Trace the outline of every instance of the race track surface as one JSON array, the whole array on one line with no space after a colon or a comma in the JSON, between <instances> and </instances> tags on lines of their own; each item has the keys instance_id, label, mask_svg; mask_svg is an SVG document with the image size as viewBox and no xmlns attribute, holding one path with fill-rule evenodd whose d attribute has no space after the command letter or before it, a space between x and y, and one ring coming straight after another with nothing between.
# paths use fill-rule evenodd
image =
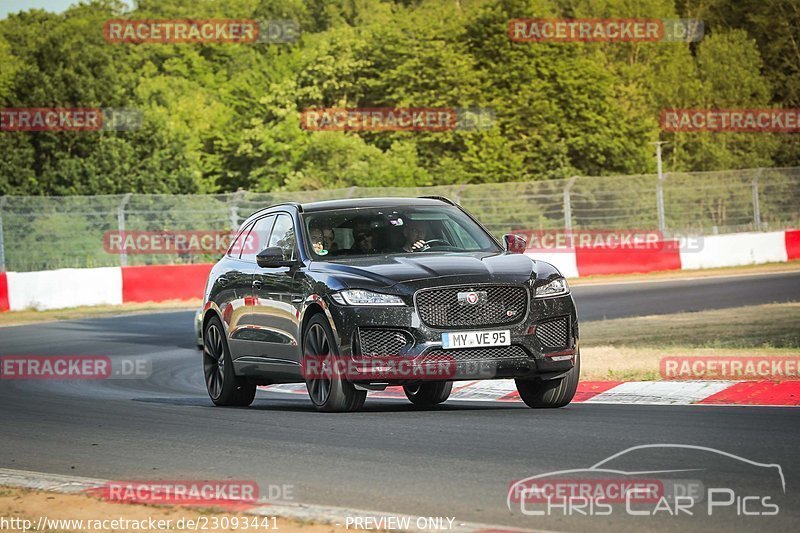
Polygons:
<instances>
[{"instance_id":1,"label":"race track surface","mask_svg":"<svg viewBox=\"0 0 800 533\"><path fill-rule=\"evenodd\" d=\"M418 411L402 400L368 400L363 413L325 415L314 411L308 399L260 391L253 407L246 409L214 409L203 388L199 352L193 347L191 311L82 320L0 329L0 355L106 355L113 358L150 357L154 373L146 379L61 382L0 380L0 467L108 479L244 479L266 484L292 484L296 501L418 515L455 516L458 520L554 530L624 530L681 528L692 530L795 530L800 516L800 458L795 451L800 440L800 409L787 408L576 404L560 410L538 411L515 404L449 402L436 410ZM590 466L633 445L677 443L717 448L752 461L781 465L786 482L778 517L737 517L734 509L708 517L658 518L632 517L620 512L608 517L562 516L534 517L508 511L505 498L510 482L535 474ZM582 320L713 308L800 299L800 274L725 279L576 287L574 291ZM775 493L775 476L737 461L722 463L703 458L708 471L693 470L687 477L705 480L712 470L737 488L737 495ZM688 465L684 456L661 454L673 469Z\"/></svg>"}]
</instances>

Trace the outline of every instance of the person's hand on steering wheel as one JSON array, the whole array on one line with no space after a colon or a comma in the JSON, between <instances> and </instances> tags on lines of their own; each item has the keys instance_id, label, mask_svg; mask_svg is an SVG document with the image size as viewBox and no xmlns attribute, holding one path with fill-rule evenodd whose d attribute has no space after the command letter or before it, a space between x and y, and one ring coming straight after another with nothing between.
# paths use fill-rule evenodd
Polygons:
<instances>
[{"instance_id":1,"label":"person's hand on steering wheel","mask_svg":"<svg viewBox=\"0 0 800 533\"><path fill-rule=\"evenodd\" d=\"M423 240L419 240L415 242L414 242L410 248L410 251L413 252L418 251L422 251L428 247L427 242L428 241Z\"/></svg>"},{"instance_id":2,"label":"person's hand on steering wheel","mask_svg":"<svg viewBox=\"0 0 800 533\"><path fill-rule=\"evenodd\" d=\"M411 247L410 251L414 252L417 251L426 251L431 248L431 243L439 243L450 244L445 241L441 239L431 239L427 240L419 240L414 243Z\"/></svg>"}]
</instances>

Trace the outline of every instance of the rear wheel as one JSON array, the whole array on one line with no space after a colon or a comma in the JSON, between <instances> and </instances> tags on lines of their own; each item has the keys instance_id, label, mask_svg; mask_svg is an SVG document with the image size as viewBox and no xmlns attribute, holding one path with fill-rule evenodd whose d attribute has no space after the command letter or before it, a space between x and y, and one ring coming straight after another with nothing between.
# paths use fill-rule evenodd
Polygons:
<instances>
[{"instance_id":1,"label":"rear wheel","mask_svg":"<svg viewBox=\"0 0 800 533\"><path fill-rule=\"evenodd\" d=\"M414 385L408 385L404 386L404 391L408 399L414 404L420 406L429 406L442 403L448 399L451 393L453 383L449 381L444 382L435 382L421 383Z\"/></svg>"},{"instance_id":2,"label":"rear wheel","mask_svg":"<svg viewBox=\"0 0 800 533\"><path fill-rule=\"evenodd\" d=\"M254 401L257 386L249 384L244 379L234 375L232 362L227 342L221 322L217 317L213 317L206 326L203 338L203 370L208 393L214 404L218 406L248 406Z\"/></svg>"},{"instance_id":3,"label":"rear wheel","mask_svg":"<svg viewBox=\"0 0 800 533\"><path fill-rule=\"evenodd\" d=\"M525 404L532 408L557 408L565 406L571 402L576 392L580 373L580 356L579 351L576 355L574 367L564 377L550 380L533 379L529 380L515 379L516 386L521 398Z\"/></svg>"},{"instance_id":4,"label":"rear wheel","mask_svg":"<svg viewBox=\"0 0 800 533\"><path fill-rule=\"evenodd\" d=\"M338 363L338 354L333 333L327 321L322 314L317 314L311 318L306 328L303 338L303 351L305 360L315 360L320 362L320 370L314 372L313 376L306 376L306 383L310 399L317 409L324 412L335 412L356 411L362 408L368 391L357 390L341 373L341 369Z\"/></svg>"}]
</instances>

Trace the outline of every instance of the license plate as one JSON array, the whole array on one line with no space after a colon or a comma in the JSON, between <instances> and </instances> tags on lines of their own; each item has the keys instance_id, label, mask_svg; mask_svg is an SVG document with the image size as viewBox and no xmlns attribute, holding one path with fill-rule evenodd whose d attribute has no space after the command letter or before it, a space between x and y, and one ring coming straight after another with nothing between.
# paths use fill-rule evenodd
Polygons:
<instances>
[{"instance_id":1,"label":"license plate","mask_svg":"<svg viewBox=\"0 0 800 533\"><path fill-rule=\"evenodd\" d=\"M510 330L493 330L491 331L476 331L450 332L442 334L442 348L447 349L482 347L505 346L510 346Z\"/></svg>"}]
</instances>

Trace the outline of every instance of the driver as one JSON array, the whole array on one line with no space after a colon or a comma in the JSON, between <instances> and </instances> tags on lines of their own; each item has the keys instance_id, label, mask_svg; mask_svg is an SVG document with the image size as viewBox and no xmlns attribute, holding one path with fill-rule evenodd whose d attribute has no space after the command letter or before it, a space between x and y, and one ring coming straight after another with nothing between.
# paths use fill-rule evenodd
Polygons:
<instances>
[{"instance_id":1,"label":"driver","mask_svg":"<svg viewBox=\"0 0 800 533\"><path fill-rule=\"evenodd\" d=\"M408 220L406 224L403 227L403 232L405 239L405 243L402 249L406 252L412 252L421 251L426 245L427 233L427 229L424 224L418 221Z\"/></svg>"}]
</instances>

